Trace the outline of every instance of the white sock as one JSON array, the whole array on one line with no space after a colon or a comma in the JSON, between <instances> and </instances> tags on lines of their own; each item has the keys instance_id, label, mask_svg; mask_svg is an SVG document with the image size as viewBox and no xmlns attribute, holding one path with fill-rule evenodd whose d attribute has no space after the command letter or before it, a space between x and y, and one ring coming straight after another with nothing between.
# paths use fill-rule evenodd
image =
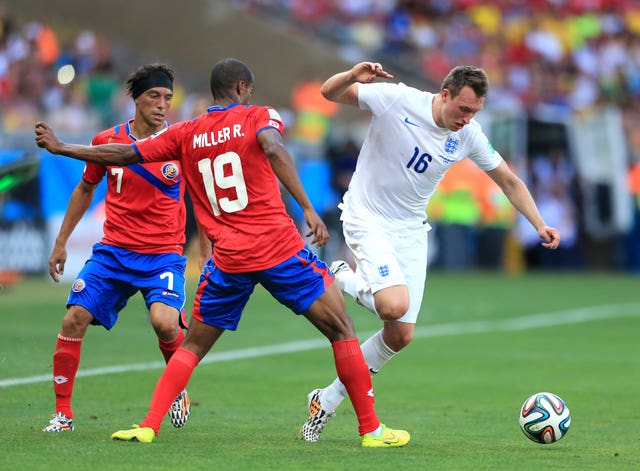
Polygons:
<instances>
[{"instance_id":1,"label":"white sock","mask_svg":"<svg viewBox=\"0 0 640 471\"><path fill-rule=\"evenodd\" d=\"M382 330L380 330L364 342L361 346L364 358L372 374L375 374L397 353L387 346L383 339Z\"/></svg>"},{"instance_id":2,"label":"white sock","mask_svg":"<svg viewBox=\"0 0 640 471\"><path fill-rule=\"evenodd\" d=\"M355 299L357 294L356 285L356 273L350 269L341 271L335 275L338 285L343 293L345 293Z\"/></svg>"},{"instance_id":3,"label":"white sock","mask_svg":"<svg viewBox=\"0 0 640 471\"><path fill-rule=\"evenodd\" d=\"M382 335L382 329L364 342L361 347L365 361L369 367L371 373L375 374L397 353L388 347L384 342ZM320 397L323 408L331 412L333 412L348 395L346 389L340 380L337 377L331 384L322 390Z\"/></svg>"},{"instance_id":4,"label":"white sock","mask_svg":"<svg viewBox=\"0 0 640 471\"><path fill-rule=\"evenodd\" d=\"M329 412L333 412L348 395L346 389L341 381L337 377L332 383L321 391L320 400L322 407Z\"/></svg>"},{"instance_id":5,"label":"white sock","mask_svg":"<svg viewBox=\"0 0 640 471\"><path fill-rule=\"evenodd\" d=\"M336 276L336 280L342 292L349 295L360 304L378 316L375 306L375 302L373 294L370 290L364 291L358 291L357 286L358 285L357 280L358 274L350 269L339 272Z\"/></svg>"},{"instance_id":6,"label":"white sock","mask_svg":"<svg viewBox=\"0 0 640 471\"><path fill-rule=\"evenodd\" d=\"M379 425L377 429L376 429L371 432L365 433L368 435L376 436L380 436L382 433L382 425Z\"/></svg>"},{"instance_id":7,"label":"white sock","mask_svg":"<svg viewBox=\"0 0 640 471\"><path fill-rule=\"evenodd\" d=\"M373 294L370 290L365 291L359 291L356 298L355 298L358 303L366 308L379 317L375 307L375 300Z\"/></svg>"}]
</instances>

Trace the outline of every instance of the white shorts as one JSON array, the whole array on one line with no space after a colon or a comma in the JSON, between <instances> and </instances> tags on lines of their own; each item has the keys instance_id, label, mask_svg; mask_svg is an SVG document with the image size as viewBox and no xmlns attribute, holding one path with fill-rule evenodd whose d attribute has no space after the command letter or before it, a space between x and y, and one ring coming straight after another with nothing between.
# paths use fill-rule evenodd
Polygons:
<instances>
[{"instance_id":1,"label":"white shorts","mask_svg":"<svg viewBox=\"0 0 640 471\"><path fill-rule=\"evenodd\" d=\"M400 232L390 232L378 226L369 223L365 224L343 221L343 230L345 241L353 254L356 265L356 287L358 291L370 291L374 293L384 288L399 285L406 285L409 291L410 301L410 308L398 321L415 324L420 310L426 279L428 244L428 231L430 227L427 223L420 227L404 230Z\"/></svg>"}]
</instances>

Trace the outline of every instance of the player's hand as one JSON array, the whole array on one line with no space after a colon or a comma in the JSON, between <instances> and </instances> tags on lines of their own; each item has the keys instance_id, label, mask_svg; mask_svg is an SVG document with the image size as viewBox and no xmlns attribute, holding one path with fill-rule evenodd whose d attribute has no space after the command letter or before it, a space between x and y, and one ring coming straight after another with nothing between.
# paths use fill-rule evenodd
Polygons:
<instances>
[{"instance_id":1,"label":"player's hand","mask_svg":"<svg viewBox=\"0 0 640 471\"><path fill-rule=\"evenodd\" d=\"M541 239L543 239L542 246L548 249L555 250L559 246L560 240L560 234L558 229L548 226L544 226L538 230L538 234Z\"/></svg>"},{"instance_id":2,"label":"player's hand","mask_svg":"<svg viewBox=\"0 0 640 471\"><path fill-rule=\"evenodd\" d=\"M58 153L58 149L60 149L62 143L57 137L53 130L49 126L46 122L40 121L35 124L34 130L36 135L35 140L38 147L43 148L54 154Z\"/></svg>"},{"instance_id":3,"label":"player's hand","mask_svg":"<svg viewBox=\"0 0 640 471\"><path fill-rule=\"evenodd\" d=\"M353 67L351 72L358 83L370 83L379 77L391 79L393 75L385 71L380 63L368 62L361 62Z\"/></svg>"},{"instance_id":4,"label":"player's hand","mask_svg":"<svg viewBox=\"0 0 640 471\"><path fill-rule=\"evenodd\" d=\"M314 236L310 244L319 247L323 247L327 242L329 238L329 232L324 223L315 211L311 209L304 211L304 218L310 230L304 236L309 237Z\"/></svg>"},{"instance_id":5,"label":"player's hand","mask_svg":"<svg viewBox=\"0 0 640 471\"><path fill-rule=\"evenodd\" d=\"M64 275L64 269L67 258L67 252L65 246L56 244L53 249L51 255L49 259L49 273L54 282L59 282L59 275Z\"/></svg>"}]
</instances>

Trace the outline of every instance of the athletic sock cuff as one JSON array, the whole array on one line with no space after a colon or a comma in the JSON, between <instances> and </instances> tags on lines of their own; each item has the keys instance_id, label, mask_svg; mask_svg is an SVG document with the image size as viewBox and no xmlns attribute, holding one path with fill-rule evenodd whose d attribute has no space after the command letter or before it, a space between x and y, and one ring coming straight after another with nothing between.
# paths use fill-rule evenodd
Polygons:
<instances>
[{"instance_id":1,"label":"athletic sock cuff","mask_svg":"<svg viewBox=\"0 0 640 471\"><path fill-rule=\"evenodd\" d=\"M82 337L78 338L76 338L66 337L59 333L58 334L57 338L62 341L69 342L82 342L83 338Z\"/></svg>"},{"instance_id":2,"label":"athletic sock cuff","mask_svg":"<svg viewBox=\"0 0 640 471\"><path fill-rule=\"evenodd\" d=\"M361 354L361 350L358 339L354 337L350 339L340 340L332 342L332 347L334 351L335 359L338 360L350 357L357 354Z\"/></svg>"},{"instance_id":3,"label":"athletic sock cuff","mask_svg":"<svg viewBox=\"0 0 640 471\"><path fill-rule=\"evenodd\" d=\"M199 362L197 355L191 351L183 348L178 348L171 359L175 358L175 360L195 368Z\"/></svg>"}]
</instances>

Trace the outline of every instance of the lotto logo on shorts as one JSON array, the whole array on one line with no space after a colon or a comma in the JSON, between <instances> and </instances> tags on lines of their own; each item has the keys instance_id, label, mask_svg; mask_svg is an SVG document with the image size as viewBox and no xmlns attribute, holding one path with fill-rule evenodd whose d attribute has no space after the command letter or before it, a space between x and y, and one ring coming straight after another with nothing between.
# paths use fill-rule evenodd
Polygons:
<instances>
[{"instance_id":1,"label":"lotto logo on shorts","mask_svg":"<svg viewBox=\"0 0 640 471\"><path fill-rule=\"evenodd\" d=\"M385 264L385 265L378 266L378 270L380 275L384 277L389 276L389 272L390 272L388 265Z\"/></svg>"},{"instance_id":2,"label":"lotto logo on shorts","mask_svg":"<svg viewBox=\"0 0 640 471\"><path fill-rule=\"evenodd\" d=\"M165 296L169 296L177 298L180 296L178 294L172 291L168 291L164 290L163 292L162 290L162 295Z\"/></svg>"},{"instance_id":3,"label":"lotto logo on shorts","mask_svg":"<svg viewBox=\"0 0 640 471\"><path fill-rule=\"evenodd\" d=\"M73 284L72 287L73 292L78 292L82 291L85 287L86 286L84 280L82 279L76 279Z\"/></svg>"},{"instance_id":4,"label":"lotto logo on shorts","mask_svg":"<svg viewBox=\"0 0 640 471\"><path fill-rule=\"evenodd\" d=\"M179 170L176 164L172 163L166 163L162 168L162 173L165 178L169 180L174 180L178 177L179 173Z\"/></svg>"}]
</instances>

